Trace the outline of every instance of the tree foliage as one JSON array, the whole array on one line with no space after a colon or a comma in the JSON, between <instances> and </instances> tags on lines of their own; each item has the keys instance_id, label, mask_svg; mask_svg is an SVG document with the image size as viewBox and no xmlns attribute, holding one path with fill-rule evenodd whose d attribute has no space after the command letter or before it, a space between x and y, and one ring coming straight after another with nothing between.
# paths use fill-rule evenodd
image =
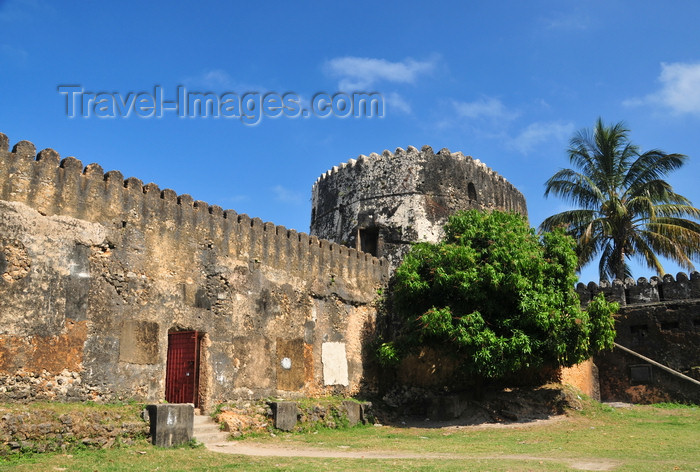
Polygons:
<instances>
[{"instance_id":1,"label":"tree foliage","mask_svg":"<svg viewBox=\"0 0 700 472\"><path fill-rule=\"evenodd\" d=\"M501 212L483 213L472 210L455 214L445 227L446 237L440 244L422 243L414 245L397 270L392 291L393 310L403 323L394 340L381 346L378 352L380 360L388 364L395 362L403 355L423 346L434 346L455 356L464 374L486 378L498 378L525 368L545 366L571 366L589 357L593 352L612 347L614 335L612 314L618 307L598 298L587 311L582 311L574 289L577 260L572 239L559 231L547 233L540 240L521 215Z\"/></svg>"},{"instance_id":2,"label":"tree foliage","mask_svg":"<svg viewBox=\"0 0 700 472\"><path fill-rule=\"evenodd\" d=\"M664 179L669 173L680 168L687 161L687 156L680 154L668 154L659 150L652 150L642 153L628 139L628 131L622 122L606 127L599 118L593 131L581 130L571 140L568 151L570 163L577 169L561 169L546 182L545 197L551 193L567 200L578 208L556 214L546 219L540 227L547 232L561 225L576 240L580 268L592 261L600 254L599 273L601 279L630 277L631 273L627 262L629 258L638 257L650 268L663 275L664 270L656 255L661 255L677 262L688 270L693 270L692 260L700 255L700 224L696 221L700 216L700 211L686 198L676 193Z\"/></svg>"}]
</instances>

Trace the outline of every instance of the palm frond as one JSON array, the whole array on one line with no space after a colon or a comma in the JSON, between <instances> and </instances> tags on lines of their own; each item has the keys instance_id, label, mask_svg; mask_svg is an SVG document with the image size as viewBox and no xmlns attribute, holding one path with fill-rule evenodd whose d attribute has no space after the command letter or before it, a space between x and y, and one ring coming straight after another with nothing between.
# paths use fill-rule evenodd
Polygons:
<instances>
[{"instance_id":1,"label":"palm frond","mask_svg":"<svg viewBox=\"0 0 700 472\"><path fill-rule=\"evenodd\" d=\"M638 156L636 160L629 166L622 184L625 187L633 187L648 181L661 179L671 172L681 168L687 159L687 156L680 154L667 154L662 151L655 149L644 153Z\"/></svg>"},{"instance_id":2,"label":"palm frond","mask_svg":"<svg viewBox=\"0 0 700 472\"><path fill-rule=\"evenodd\" d=\"M700 209L684 204L679 204L667 203L669 204L655 205L654 209L657 216L660 217L676 217L681 218L685 217L696 218L700 218ZM689 220L690 224L694 222Z\"/></svg>"},{"instance_id":3,"label":"palm frond","mask_svg":"<svg viewBox=\"0 0 700 472\"><path fill-rule=\"evenodd\" d=\"M672 260L689 270L693 270L694 266L692 262L693 252L697 255L698 250L688 252L688 247L683 242L674 237L670 237L668 233L664 231L642 230L637 233L653 250L655 253Z\"/></svg>"},{"instance_id":4,"label":"palm frond","mask_svg":"<svg viewBox=\"0 0 700 472\"><path fill-rule=\"evenodd\" d=\"M670 241L668 245L672 244L677 251L681 251L686 258L697 258L700 254L700 226L698 223L680 218L660 218L646 225L644 232L648 234L653 234Z\"/></svg>"},{"instance_id":5,"label":"palm frond","mask_svg":"<svg viewBox=\"0 0 700 472\"><path fill-rule=\"evenodd\" d=\"M570 169L561 169L546 182L545 197L552 193L577 205L583 206L585 208L598 208L604 200L604 196L595 183L590 178L583 174Z\"/></svg>"},{"instance_id":6,"label":"palm frond","mask_svg":"<svg viewBox=\"0 0 700 472\"><path fill-rule=\"evenodd\" d=\"M593 219L596 213L594 210L580 209L582 210L568 210L551 216L545 219L540 226L540 229L544 231L551 231L559 227L564 227L566 232L570 234L571 228L589 224Z\"/></svg>"},{"instance_id":7,"label":"palm frond","mask_svg":"<svg viewBox=\"0 0 700 472\"><path fill-rule=\"evenodd\" d=\"M663 275L665 272L661 263L657 257L653 248L649 245L644 236L640 233L635 233L631 235L630 242L639 258L643 261L648 268L654 270L658 275Z\"/></svg>"},{"instance_id":8,"label":"palm frond","mask_svg":"<svg viewBox=\"0 0 700 472\"><path fill-rule=\"evenodd\" d=\"M700 209L694 207L689 199L675 192L670 184L665 180L668 174L682 167L688 157L682 154L669 154L657 149L640 153L639 148L630 142L627 128L622 121L607 127L599 117L592 130L585 129L578 132L571 138L567 152L573 169L561 169L545 183L545 197L554 194L580 208L559 213L545 219L540 227L544 232L563 225L576 240L580 266L587 264L600 254L599 271L601 279L631 276L628 259L639 258L649 267L659 272L664 271L657 256L668 257L688 268L692 267L692 260L700 257L700 213Z\"/></svg>"}]
</instances>

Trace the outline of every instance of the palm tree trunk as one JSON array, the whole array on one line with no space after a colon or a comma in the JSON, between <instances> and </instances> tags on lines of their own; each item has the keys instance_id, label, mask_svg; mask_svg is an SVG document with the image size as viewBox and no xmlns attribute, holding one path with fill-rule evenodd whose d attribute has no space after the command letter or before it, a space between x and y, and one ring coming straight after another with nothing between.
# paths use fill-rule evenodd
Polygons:
<instances>
[{"instance_id":1,"label":"palm tree trunk","mask_svg":"<svg viewBox=\"0 0 700 472\"><path fill-rule=\"evenodd\" d=\"M623 244L621 241L615 241L615 244L612 257L614 266L613 265L613 270L615 279L624 280L625 276L625 254Z\"/></svg>"},{"instance_id":2,"label":"palm tree trunk","mask_svg":"<svg viewBox=\"0 0 700 472\"><path fill-rule=\"evenodd\" d=\"M625 248L621 247L618 262L618 267L616 271L616 278L622 280L626 279L625 278L625 254L624 249Z\"/></svg>"}]
</instances>

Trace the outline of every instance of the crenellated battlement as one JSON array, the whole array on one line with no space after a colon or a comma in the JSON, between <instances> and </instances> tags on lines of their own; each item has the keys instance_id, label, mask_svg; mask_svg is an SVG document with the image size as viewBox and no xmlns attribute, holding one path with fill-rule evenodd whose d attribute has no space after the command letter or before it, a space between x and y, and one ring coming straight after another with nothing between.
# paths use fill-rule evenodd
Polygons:
<instances>
[{"instance_id":1,"label":"crenellated battlement","mask_svg":"<svg viewBox=\"0 0 700 472\"><path fill-rule=\"evenodd\" d=\"M0 133L0 345L7 349L0 365L0 400L47 399L113 400L126 397L147 400L192 401L205 409L232 399L357 393L364 378L363 342L375 327L377 290L387 282L390 266L385 259L193 198L94 164L85 165L74 157L63 158L53 149L38 151L30 141L20 141L11 147L8 138ZM184 344L174 340L186 339L195 368L187 361L187 370L168 361ZM27 383L26 371L52 380L39 385ZM181 397L186 385L192 390L190 397Z\"/></svg>"},{"instance_id":2,"label":"crenellated battlement","mask_svg":"<svg viewBox=\"0 0 700 472\"><path fill-rule=\"evenodd\" d=\"M387 258L393 267L397 267L411 242L426 241L438 242L442 235L443 227L449 216L457 211L473 209L484 211L496 210L517 212L527 217L525 197L509 182L479 160L445 148L435 153L429 145L419 150L411 145L407 149L397 148L393 153L387 150L380 154L361 155L329 170L318 178L312 189L311 233L353 247L362 248Z\"/></svg>"},{"instance_id":3,"label":"crenellated battlement","mask_svg":"<svg viewBox=\"0 0 700 472\"><path fill-rule=\"evenodd\" d=\"M670 274L666 274L662 277L653 276L648 280L643 277L636 280L628 278L623 281L616 278L613 282L603 280L597 284L593 282L577 284L576 290L581 300L582 305L586 305L599 293L603 293L608 301L618 302L621 306L625 306L691 299L700 299L700 272L694 271L689 276L683 272L679 272L675 278Z\"/></svg>"},{"instance_id":4,"label":"crenellated battlement","mask_svg":"<svg viewBox=\"0 0 700 472\"><path fill-rule=\"evenodd\" d=\"M10 150L8 137L0 132L0 200L24 203L44 215L68 216L116 228L138 227L144 231L174 241L195 238L216 248L218 253L280 269L297 271L307 277L324 276L342 276L371 283L385 280L388 275L388 267L385 261L362 252L287 228L194 199L188 194L177 195L172 189L161 189L154 183L145 184L136 177L125 178L119 170L105 172L99 164L85 164L73 157L62 158L54 149L44 149L37 154L35 145L28 141L19 141Z\"/></svg>"},{"instance_id":5,"label":"crenellated battlement","mask_svg":"<svg viewBox=\"0 0 700 472\"><path fill-rule=\"evenodd\" d=\"M369 154L369 156L361 154L355 159L351 159L338 165L330 169L317 178L314 187L320 182L346 169L353 169L357 166L366 167L387 162L393 160L399 163L403 158L424 159L428 159L438 157L447 157L464 162L477 168L483 173L492 177L500 182L507 183L514 189L516 189L506 179L478 159L475 159L460 152L452 153L448 148L443 148L436 154L431 146L425 145L419 150L413 146L408 146L405 150L398 146L393 153L388 150L384 150L381 154L373 153Z\"/></svg>"}]
</instances>

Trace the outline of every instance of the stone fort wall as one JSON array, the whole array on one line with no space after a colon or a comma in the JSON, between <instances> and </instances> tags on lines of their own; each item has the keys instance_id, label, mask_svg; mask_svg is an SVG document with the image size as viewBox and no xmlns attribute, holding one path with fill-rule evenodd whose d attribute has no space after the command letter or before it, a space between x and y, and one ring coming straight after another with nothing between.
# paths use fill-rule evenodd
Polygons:
<instances>
[{"instance_id":1,"label":"stone fort wall","mask_svg":"<svg viewBox=\"0 0 700 472\"><path fill-rule=\"evenodd\" d=\"M373 333L377 310L372 302L410 241L436 241L447 216L457 209L504 209L526 214L525 198L509 183L473 158L444 150L436 154L428 147L360 157L326 173L314 184L311 236L209 204L112 171L105 173L97 163L85 166L73 157L63 159L50 148L37 153L32 143L20 140L10 151L8 138L0 133L0 400L61 399L70 400L136 398L153 401L164 399L169 332L197 331L202 339L197 402L205 409L228 398L356 393L366 380L364 340ZM584 284L576 286L584 306L600 291L623 306L617 320L618 342L677 370L696 376L700 339L700 273L657 278ZM669 380L654 371L652 379L639 379L638 361L615 351L598 358L603 400L685 399L684 386L668 391ZM374 230L377 238L376 252L388 255L388 261L354 249Z\"/></svg>"},{"instance_id":2,"label":"stone fort wall","mask_svg":"<svg viewBox=\"0 0 700 472\"><path fill-rule=\"evenodd\" d=\"M606 280L599 283L591 282L587 284L577 283L576 290L581 300L582 305L586 306L597 294L603 293L608 301L614 301L619 303L621 307L644 304L663 302L671 302L681 300L700 299L700 272L695 271L689 276L683 272L679 272L675 278L670 274L666 274L662 277L653 276L648 280L642 276L636 280L629 278L623 281L616 278L612 283Z\"/></svg>"},{"instance_id":3,"label":"stone fort wall","mask_svg":"<svg viewBox=\"0 0 700 472\"><path fill-rule=\"evenodd\" d=\"M688 275L680 271L675 277L670 274L659 277L619 280L576 285L583 306L599 293L603 293L606 299L620 303L621 308L616 317L617 343L642 355L695 379L700 381L700 273L696 271ZM647 362L616 347L611 351L598 354L594 360L599 370L601 398L607 401L621 401L639 403L669 401L700 402L700 387L686 380L682 380Z\"/></svg>"},{"instance_id":4,"label":"stone fort wall","mask_svg":"<svg viewBox=\"0 0 700 472\"><path fill-rule=\"evenodd\" d=\"M412 243L421 241L438 242L443 235L443 227L450 215L457 211L470 209L514 211L527 216L526 199L512 184L477 159L444 149L436 153L428 145L420 149L410 146L405 150L398 147L394 153L385 150L382 154L362 155L324 173L315 183L312 190L311 234L366 251L388 259L394 269Z\"/></svg>"},{"instance_id":5,"label":"stone fort wall","mask_svg":"<svg viewBox=\"0 0 700 472\"><path fill-rule=\"evenodd\" d=\"M222 400L238 397L356 392L363 380L363 340L373 329L376 312L372 302L389 275L386 261L346 247L200 201L112 171L105 173L98 164L84 165L73 157L62 158L51 148L37 154L33 143L21 140L9 151L9 139L0 133L0 400L139 398L155 402L164 398L169 331L197 330L201 343L198 400L205 409Z\"/></svg>"}]
</instances>

